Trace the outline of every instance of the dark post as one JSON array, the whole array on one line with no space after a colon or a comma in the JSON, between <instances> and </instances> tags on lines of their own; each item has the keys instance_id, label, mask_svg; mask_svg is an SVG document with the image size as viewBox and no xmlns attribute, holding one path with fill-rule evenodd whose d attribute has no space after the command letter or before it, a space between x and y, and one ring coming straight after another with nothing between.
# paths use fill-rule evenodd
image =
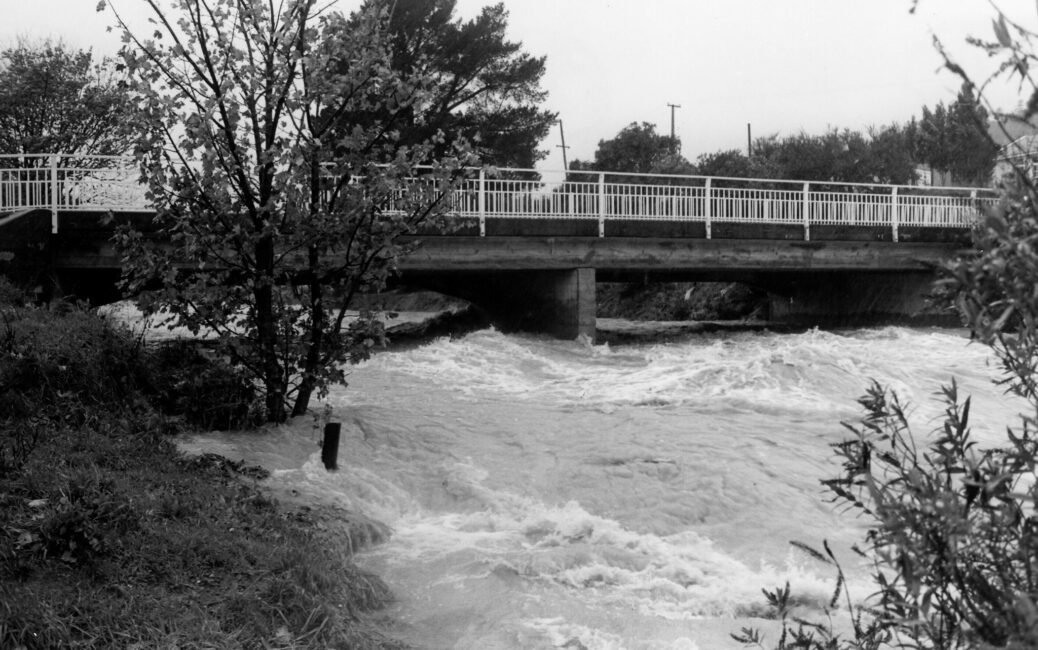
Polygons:
<instances>
[{"instance_id":1,"label":"dark post","mask_svg":"<svg viewBox=\"0 0 1038 650\"><path fill-rule=\"evenodd\" d=\"M341 428L341 423L335 422L330 422L325 425L322 443L322 461L328 470L337 470L337 459Z\"/></svg>"},{"instance_id":2,"label":"dark post","mask_svg":"<svg viewBox=\"0 0 1038 650\"><path fill-rule=\"evenodd\" d=\"M752 142L751 127L751 123L747 123L747 155L748 157L752 156Z\"/></svg>"},{"instance_id":3,"label":"dark post","mask_svg":"<svg viewBox=\"0 0 1038 650\"><path fill-rule=\"evenodd\" d=\"M564 171L568 171L567 152L568 147L565 142L562 119L557 119L556 121L560 127L560 131L561 145L555 145L562 149Z\"/></svg>"},{"instance_id":4,"label":"dark post","mask_svg":"<svg viewBox=\"0 0 1038 650\"><path fill-rule=\"evenodd\" d=\"M678 152L678 148L676 140L674 112L676 108L680 108L682 106L670 103L669 103L667 104L670 108L671 116L671 122L670 135L671 139L672 153L676 154Z\"/></svg>"}]
</instances>

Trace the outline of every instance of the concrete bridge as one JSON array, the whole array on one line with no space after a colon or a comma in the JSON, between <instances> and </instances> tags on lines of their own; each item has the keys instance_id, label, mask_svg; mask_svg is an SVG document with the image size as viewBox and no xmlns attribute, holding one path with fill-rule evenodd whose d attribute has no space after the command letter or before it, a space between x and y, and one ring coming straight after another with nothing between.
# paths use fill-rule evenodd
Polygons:
<instances>
[{"instance_id":1,"label":"concrete bridge","mask_svg":"<svg viewBox=\"0 0 1038 650\"><path fill-rule=\"evenodd\" d=\"M770 319L809 324L846 324L911 319L919 313L936 268L969 244L969 232L980 208L996 199L990 189L940 188L595 172L550 173L527 170L475 170L450 199L455 227L450 233L428 232L414 238L419 248L401 262L401 282L465 298L484 309L500 327L549 332L560 337L594 336L596 281L737 281L760 287L770 295ZM114 211L141 222L151 218L131 160L120 158L80 160L49 155L26 169L25 158L0 171L0 260L45 267L66 292L112 299L120 264L101 216Z\"/></svg>"}]
</instances>

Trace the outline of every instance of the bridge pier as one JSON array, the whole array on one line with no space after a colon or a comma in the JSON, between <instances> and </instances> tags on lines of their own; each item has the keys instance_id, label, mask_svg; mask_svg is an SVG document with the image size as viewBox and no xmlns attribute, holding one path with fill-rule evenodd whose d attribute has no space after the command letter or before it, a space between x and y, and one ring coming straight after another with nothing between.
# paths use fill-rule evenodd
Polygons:
<instances>
[{"instance_id":1,"label":"bridge pier","mask_svg":"<svg viewBox=\"0 0 1038 650\"><path fill-rule=\"evenodd\" d=\"M939 314L928 308L927 298L932 292L936 275L932 272L871 272L832 272L773 277L758 284L767 290L769 295L769 319L794 324L830 326L854 326L884 323L940 323L954 321L953 316Z\"/></svg>"},{"instance_id":2,"label":"bridge pier","mask_svg":"<svg viewBox=\"0 0 1038 650\"><path fill-rule=\"evenodd\" d=\"M485 313L493 325L502 331L516 331L544 333L563 339L571 340L582 336L594 342L596 323L596 279L595 268L584 267L571 269L554 270L492 271L465 273L462 279L453 274L441 274L423 277L420 283L423 287L468 300Z\"/></svg>"}]
</instances>

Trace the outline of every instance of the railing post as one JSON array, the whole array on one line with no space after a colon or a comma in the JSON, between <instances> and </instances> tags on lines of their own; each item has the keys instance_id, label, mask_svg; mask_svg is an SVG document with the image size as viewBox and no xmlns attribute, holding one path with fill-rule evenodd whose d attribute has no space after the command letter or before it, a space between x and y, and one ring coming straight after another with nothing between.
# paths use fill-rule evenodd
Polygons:
<instances>
[{"instance_id":1,"label":"railing post","mask_svg":"<svg viewBox=\"0 0 1038 650\"><path fill-rule=\"evenodd\" d=\"M712 235L712 225L711 227L712 215L711 178L708 177L705 182L704 195L705 235L706 239L711 239Z\"/></svg>"},{"instance_id":2,"label":"railing post","mask_svg":"<svg viewBox=\"0 0 1038 650\"><path fill-rule=\"evenodd\" d=\"M898 189L896 186L892 188L891 199L891 213L892 235L892 241L896 243L899 241L899 224L898 213L899 209L898 202Z\"/></svg>"},{"instance_id":3,"label":"railing post","mask_svg":"<svg viewBox=\"0 0 1038 650\"><path fill-rule=\"evenodd\" d=\"M52 234L57 234L59 225L58 223L59 219L58 180L57 172L58 164L58 155L52 155L49 160L51 207L52 216L51 220Z\"/></svg>"},{"instance_id":4,"label":"railing post","mask_svg":"<svg viewBox=\"0 0 1038 650\"><path fill-rule=\"evenodd\" d=\"M479 172L478 201L479 225L480 237L486 237L486 202L485 179L485 169L481 168Z\"/></svg>"},{"instance_id":5,"label":"railing post","mask_svg":"<svg viewBox=\"0 0 1038 650\"><path fill-rule=\"evenodd\" d=\"M802 202L803 210L804 237L805 241L810 241L810 215L809 192L810 182L805 182L803 186L803 198Z\"/></svg>"},{"instance_id":6,"label":"railing post","mask_svg":"<svg viewBox=\"0 0 1038 650\"><path fill-rule=\"evenodd\" d=\"M598 214L598 233L599 237L605 237L605 226L606 206L605 177L605 172L600 172L598 180L598 195L599 199Z\"/></svg>"}]
</instances>

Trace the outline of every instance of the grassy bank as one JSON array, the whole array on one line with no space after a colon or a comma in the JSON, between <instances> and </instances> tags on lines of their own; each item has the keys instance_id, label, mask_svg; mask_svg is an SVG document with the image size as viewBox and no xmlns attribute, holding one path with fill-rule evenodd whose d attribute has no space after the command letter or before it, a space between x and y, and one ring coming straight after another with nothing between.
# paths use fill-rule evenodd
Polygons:
<instances>
[{"instance_id":1,"label":"grassy bank","mask_svg":"<svg viewBox=\"0 0 1038 650\"><path fill-rule=\"evenodd\" d=\"M375 648L396 646L364 622L364 613L381 607L390 597L383 583L353 566L341 529L327 525L330 515L317 509L282 506L262 488L263 471L213 456L186 458L176 451L172 437L192 426L236 425L250 422L249 390L229 367L186 350L153 350L87 311L19 306L9 293L0 308L0 648L300 648Z\"/></svg>"}]
</instances>

